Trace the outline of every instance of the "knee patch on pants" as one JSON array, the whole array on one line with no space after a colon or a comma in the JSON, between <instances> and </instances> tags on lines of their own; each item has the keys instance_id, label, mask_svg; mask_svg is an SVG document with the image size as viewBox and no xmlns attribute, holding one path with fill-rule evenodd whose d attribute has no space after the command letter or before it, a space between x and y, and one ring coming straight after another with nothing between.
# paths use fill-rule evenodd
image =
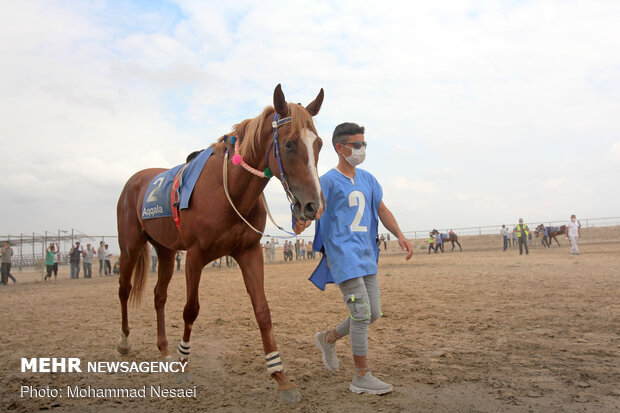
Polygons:
<instances>
[{"instance_id":1,"label":"knee patch on pants","mask_svg":"<svg viewBox=\"0 0 620 413\"><path fill-rule=\"evenodd\" d=\"M351 314L350 318L354 321L369 323L371 316L371 309L367 299L359 294L348 294L345 300Z\"/></svg>"}]
</instances>

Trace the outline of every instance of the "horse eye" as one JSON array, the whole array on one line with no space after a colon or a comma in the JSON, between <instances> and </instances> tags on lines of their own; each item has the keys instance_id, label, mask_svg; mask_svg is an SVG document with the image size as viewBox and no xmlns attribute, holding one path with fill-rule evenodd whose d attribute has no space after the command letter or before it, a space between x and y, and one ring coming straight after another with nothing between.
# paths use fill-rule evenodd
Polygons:
<instances>
[{"instance_id":1,"label":"horse eye","mask_svg":"<svg viewBox=\"0 0 620 413\"><path fill-rule=\"evenodd\" d=\"M294 150L295 147L295 143L292 141L288 141L284 146L287 151L291 151Z\"/></svg>"}]
</instances>

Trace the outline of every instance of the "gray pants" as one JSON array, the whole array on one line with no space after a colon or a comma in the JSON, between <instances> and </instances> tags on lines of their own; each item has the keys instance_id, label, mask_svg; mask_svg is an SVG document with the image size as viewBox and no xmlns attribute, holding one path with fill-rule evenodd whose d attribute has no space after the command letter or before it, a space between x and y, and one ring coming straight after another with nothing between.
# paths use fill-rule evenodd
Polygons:
<instances>
[{"instance_id":1,"label":"gray pants","mask_svg":"<svg viewBox=\"0 0 620 413\"><path fill-rule=\"evenodd\" d=\"M84 278L91 278L92 276L92 261L91 263L85 262L83 262Z\"/></svg>"},{"instance_id":2,"label":"gray pants","mask_svg":"<svg viewBox=\"0 0 620 413\"><path fill-rule=\"evenodd\" d=\"M527 238L526 238L523 236L518 238L519 248L519 252L521 256L523 252L523 248L525 248L526 254L530 255L529 254L529 251L527 242Z\"/></svg>"},{"instance_id":3,"label":"gray pants","mask_svg":"<svg viewBox=\"0 0 620 413\"><path fill-rule=\"evenodd\" d=\"M71 262L70 265L71 272L70 273L70 277L71 279L75 279L79 278L80 267L79 262Z\"/></svg>"},{"instance_id":4,"label":"gray pants","mask_svg":"<svg viewBox=\"0 0 620 413\"><path fill-rule=\"evenodd\" d=\"M378 283L378 276L375 274L356 278L345 281L338 285L343 295L344 300L350 312L350 316L345 319L336 329L338 336L342 337L350 334L350 338L353 355L359 356L363 356L367 355L367 336L368 326L382 315L380 303L380 291Z\"/></svg>"},{"instance_id":5,"label":"gray pants","mask_svg":"<svg viewBox=\"0 0 620 413\"><path fill-rule=\"evenodd\" d=\"M578 240L578 237L573 235L571 236L569 236L571 247L570 253L573 254L579 254L578 243L577 238Z\"/></svg>"}]
</instances>

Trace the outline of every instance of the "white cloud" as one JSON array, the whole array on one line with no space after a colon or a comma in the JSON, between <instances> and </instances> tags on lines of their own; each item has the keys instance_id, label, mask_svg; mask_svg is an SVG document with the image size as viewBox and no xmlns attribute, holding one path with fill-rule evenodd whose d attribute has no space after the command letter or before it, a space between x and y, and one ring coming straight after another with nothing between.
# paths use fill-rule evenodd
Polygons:
<instances>
[{"instance_id":1,"label":"white cloud","mask_svg":"<svg viewBox=\"0 0 620 413\"><path fill-rule=\"evenodd\" d=\"M611 159L616 161L620 161L620 141L615 143L611 146L609 153L609 155Z\"/></svg>"},{"instance_id":2,"label":"white cloud","mask_svg":"<svg viewBox=\"0 0 620 413\"><path fill-rule=\"evenodd\" d=\"M7 4L0 19L0 35L7 40L0 45L3 58L0 74L3 149L1 192L10 198L19 197L31 203L32 211L52 197L57 199L54 210L33 218L15 208L9 212L17 217L0 232L37 230L74 220L84 231L114 232L114 205L126 178L139 169L154 166L169 167L181 162L190 151L204 147L244 118L256 116L271 100L274 85L281 82L290 101L308 103L323 86L327 97L315 124L326 143L318 167L323 174L337 162L329 142L334 125L343 121L356 121L366 126L370 143L366 167L377 175L403 229L425 227L439 221L445 225L487 224L544 206L546 214L563 214L564 205L537 192L542 189L558 191L570 183L577 192L588 190L591 196L565 200L582 212L603 215L620 209L620 196L608 190L619 170L620 55L616 51L620 5L612 2L556 2L492 3L479 1L428 3L395 2L390 7L374 2L271 3L182 1L166 6L23 1ZM280 187L269 184L268 197L277 215L286 216L289 210ZM96 222L80 211L95 198ZM569 166L569 172L560 177L548 171Z\"/></svg>"},{"instance_id":3,"label":"white cloud","mask_svg":"<svg viewBox=\"0 0 620 413\"><path fill-rule=\"evenodd\" d=\"M418 193L427 193L437 191L434 182L417 181L413 181L408 179L404 177L392 177L387 183L387 185L392 187L396 190L406 192L401 195L407 195L407 192Z\"/></svg>"}]
</instances>

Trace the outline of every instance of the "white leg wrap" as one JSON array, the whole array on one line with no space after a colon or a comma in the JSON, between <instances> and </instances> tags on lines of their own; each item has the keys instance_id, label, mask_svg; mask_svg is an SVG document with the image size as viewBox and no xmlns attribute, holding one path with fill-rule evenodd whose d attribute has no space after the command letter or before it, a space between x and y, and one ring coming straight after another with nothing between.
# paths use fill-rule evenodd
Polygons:
<instances>
[{"instance_id":1,"label":"white leg wrap","mask_svg":"<svg viewBox=\"0 0 620 413\"><path fill-rule=\"evenodd\" d=\"M185 342L182 340L179 345L177 349L177 354L183 359L188 359L190 354L190 344L189 342Z\"/></svg>"},{"instance_id":2,"label":"white leg wrap","mask_svg":"<svg viewBox=\"0 0 620 413\"><path fill-rule=\"evenodd\" d=\"M275 372L282 371L283 369L283 364L280 355L278 351L275 351L270 353L265 356L266 360L267 368L268 373L271 374Z\"/></svg>"}]
</instances>

